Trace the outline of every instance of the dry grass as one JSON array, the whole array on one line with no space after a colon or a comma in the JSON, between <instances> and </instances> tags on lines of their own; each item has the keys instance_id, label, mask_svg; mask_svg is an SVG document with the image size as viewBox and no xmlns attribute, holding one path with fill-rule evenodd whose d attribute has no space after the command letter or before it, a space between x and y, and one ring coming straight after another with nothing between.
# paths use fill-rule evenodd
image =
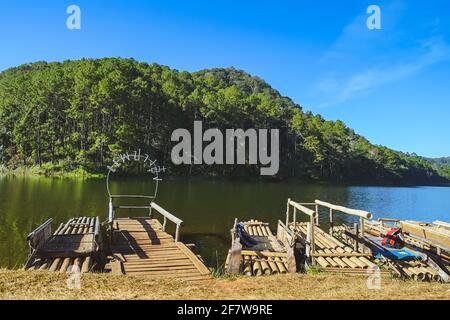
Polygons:
<instances>
[{"instance_id":1,"label":"dry grass","mask_svg":"<svg viewBox=\"0 0 450 320\"><path fill-rule=\"evenodd\" d=\"M312 299L362 299L366 300L383 299L441 299L450 300L450 284L406 282L394 279L382 278L382 290L368 290L366 284L366 277L322 274L317 275L295 274L256 278L213 279L209 282L201 284L191 284L173 280L145 278L126 276L114 276L106 274L90 274L82 275L81 282L81 290L71 290L67 288L66 283L68 276L64 274L56 274L43 271L29 272L0 270L0 299L111 299L115 300L130 299L192 299L196 300L213 299L225 300L244 299L256 300L275 299L297 299L301 300Z\"/></svg>"}]
</instances>

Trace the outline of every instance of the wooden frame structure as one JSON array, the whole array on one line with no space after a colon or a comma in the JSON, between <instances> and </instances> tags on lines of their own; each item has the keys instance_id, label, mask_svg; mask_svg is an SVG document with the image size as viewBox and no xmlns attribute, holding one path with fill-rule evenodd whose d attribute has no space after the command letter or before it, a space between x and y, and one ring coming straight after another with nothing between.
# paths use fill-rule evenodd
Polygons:
<instances>
[{"instance_id":1,"label":"wooden frame structure","mask_svg":"<svg viewBox=\"0 0 450 320\"><path fill-rule=\"evenodd\" d=\"M286 226L279 221L279 228L286 228L285 237L289 237L289 232L294 235L294 240L304 247L303 254L305 258L306 266L318 264L326 271L343 271L356 273L375 266L371 260L371 253L366 253L364 249L360 250L350 247L336 239L333 234L334 226L334 215L337 211L347 214L359 217L361 225L364 225L365 220L372 218L372 214L366 211L352 209L335 205L315 199L314 203L298 203L288 198L287 204L286 217ZM330 229L329 235L319 228L319 210L321 206L329 209ZM305 214L308 218L308 222L297 222L299 212ZM314 209L308 208L313 207Z\"/></svg>"},{"instance_id":2,"label":"wooden frame structure","mask_svg":"<svg viewBox=\"0 0 450 320\"><path fill-rule=\"evenodd\" d=\"M153 210L160 214L163 218L163 231L165 231L167 226L167 222L169 221L175 224L176 228L174 237L176 242L178 242L180 235L180 231L183 221L172 214L154 202L154 196L126 195L110 195L109 208L108 222L110 229L110 231L113 230L113 222L115 219L116 211L120 209L127 210L137 210L141 209L148 210L148 217L152 219ZM147 199L151 202L147 205L140 206L122 205L114 205L114 199Z\"/></svg>"},{"instance_id":3,"label":"wooden frame structure","mask_svg":"<svg viewBox=\"0 0 450 320\"><path fill-rule=\"evenodd\" d=\"M309 217L309 221L307 225L307 234L305 246L306 250L305 251L307 257L310 258L312 263L314 263L314 258L312 255L315 251L315 246L314 227L318 222L318 211L307 208L306 206L315 205L310 203L297 203L288 198L286 212L286 223L285 225L288 231L290 225L297 225L297 215L298 211L308 216ZM290 214L290 210L292 206L293 212L292 217ZM292 218L292 223L291 220L291 216Z\"/></svg>"}]
</instances>

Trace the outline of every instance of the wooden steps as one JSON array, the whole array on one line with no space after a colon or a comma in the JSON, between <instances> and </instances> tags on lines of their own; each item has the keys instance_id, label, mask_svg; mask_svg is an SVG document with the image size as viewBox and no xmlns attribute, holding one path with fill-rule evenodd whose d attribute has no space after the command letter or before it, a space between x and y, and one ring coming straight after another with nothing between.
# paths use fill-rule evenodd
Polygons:
<instances>
[{"instance_id":1,"label":"wooden steps","mask_svg":"<svg viewBox=\"0 0 450 320\"><path fill-rule=\"evenodd\" d=\"M210 272L199 258L188 248L182 242L175 242L174 238L163 230L161 223L157 219L143 218L126 218L122 219L115 219L113 223L114 228L113 233L113 242L111 249L115 262L120 262L121 268L111 266L114 262L110 263L113 273L122 273L128 275L166 277L189 281L205 281L211 279Z\"/></svg>"}]
</instances>

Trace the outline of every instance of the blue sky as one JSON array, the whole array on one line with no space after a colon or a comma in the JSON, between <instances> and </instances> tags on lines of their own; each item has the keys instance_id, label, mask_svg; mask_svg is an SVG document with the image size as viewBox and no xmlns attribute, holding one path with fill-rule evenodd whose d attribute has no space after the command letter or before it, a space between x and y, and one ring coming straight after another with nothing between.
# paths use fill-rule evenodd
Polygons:
<instances>
[{"instance_id":1,"label":"blue sky","mask_svg":"<svg viewBox=\"0 0 450 320\"><path fill-rule=\"evenodd\" d=\"M180 70L196 71L204 68L233 66L258 76L308 110L321 114L328 119L340 119L373 142L396 149L433 157L450 156L450 2L446 0L412 1L401 0L383 1L346 0L336 1L323 0L309 1L233 1L178 1L170 0L150 1L111 1L59 0L35 1L16 0L0 2L0 70L38 60L57 61L87 57L93 58L110 56L131 57L141 61L161 63ZM70 31L66 27L67 7L73 4L80 6L82 14L82 29ZM366 28L367 8L371 3L381 7L382 30L370 30Z\"/></svg>"}]
</instances>

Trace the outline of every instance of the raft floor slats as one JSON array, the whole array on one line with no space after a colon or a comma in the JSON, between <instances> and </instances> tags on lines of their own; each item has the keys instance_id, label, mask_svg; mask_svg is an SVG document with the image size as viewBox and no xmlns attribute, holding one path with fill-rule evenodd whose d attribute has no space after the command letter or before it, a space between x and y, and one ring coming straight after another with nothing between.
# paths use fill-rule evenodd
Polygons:
<instances>
[{"instance_id":1,"label":"raft floor slats","mask_svg":"<svg viewBox=\"0 0 450 320\"><path fill-rule=\"evenodd\" d=\"M96 245L94 240L94 234L96 219L95 217L79 217L70 219L68 222L60 224L52 236L42 247L37 250L36 255L30 266L27 270L45 270L63 273L71 271L73 266L78 267L81 272L84 273L91 271L95 263L94 255L96 254Z\"/></svg>"},{"instance_id":2,"label":"raft floor slats","mask_svg":"<svg viewBox=\"0 0 450 320\"><path fill-rule=\"evenodd\" d=\"M315 260L317 264L321 267L323 271L335 272L337 270L343 270L355 273L366 273L368 268L374 267L375 265L371 260L371 255L363 256L352 248L325 232L317 226L314 226ZM295 228L293 224L289 225L290 230L294 231L300 238L306 239L308 224L306 223L296 223Z\"/></svg>"},{"instance_id":3,"label":"raft floor slats","mask_svg":"<svg viewBox=\"0 0 450 320\"><path fill-rule=\"evenodd\" d=\"M175 242L174 238L163 230L162 226L158 220L146 218L126 218L124 219L115 219L113 224L115 227L111 249L113 255L121 266L121 272L127 275L139 275L148 276L167 277L194 282L207 280L211 279L209 270L197 256L184 244L180 242Z\"/></svg>"}]
</instances>

